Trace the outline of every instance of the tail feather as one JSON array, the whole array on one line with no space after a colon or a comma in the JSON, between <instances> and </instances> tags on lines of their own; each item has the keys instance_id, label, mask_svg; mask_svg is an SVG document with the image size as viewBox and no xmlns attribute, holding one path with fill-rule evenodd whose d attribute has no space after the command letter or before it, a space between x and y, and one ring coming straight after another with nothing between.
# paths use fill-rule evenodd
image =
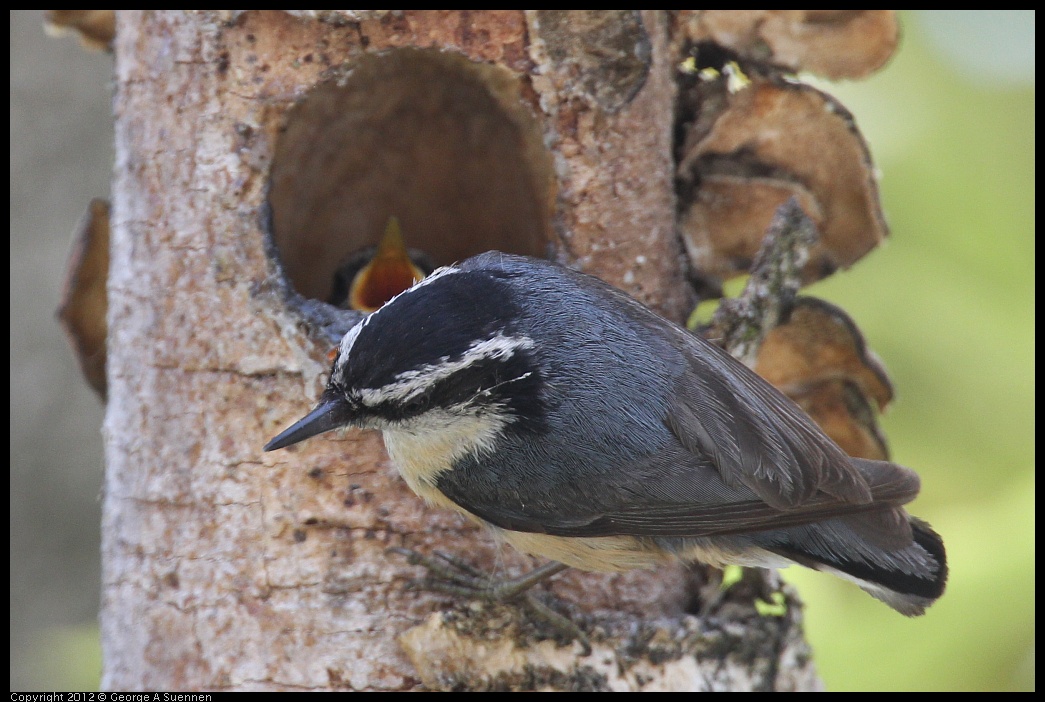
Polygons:
<instances>
[{"instance_id":1,"label":"tail feather","mask_svg":"<svg viewBox=\"0 0 1045 702\"><path fill-rule=\"evenodd\" d=\"M854 459L853 463L863 474L871 488L874 502L882 505L882 509L839 517L782 531L786 539L774 543L769 550L802 565L834 574L855 583L872 595L906 616L917 616L943 594L948 574L945 548L941 537L925 522L910 515L898 505L914 499L919 487L917 475L908 469L891 463Z\"/></svg>"},{"instance_id":2,"label":"tail feather","mask_svg":"<svg viewBox=\"0 0 1045 702\"><path fill-rule=\"evenodd\" d=\"M943 594L948 574L945 549L941 538L928 524L897 509L891 509L889 519L902 518L908 523L905 530L910 535L901 546L896 546L899 532L890 532L884 540L865 538L875 530L867 528L868 517L878 517L881 513L838 518L790 531L787 544L773 546L772 551L794 562L850 580L870 594L906 616L917 616Z\"/></svg>"}]
</instances>

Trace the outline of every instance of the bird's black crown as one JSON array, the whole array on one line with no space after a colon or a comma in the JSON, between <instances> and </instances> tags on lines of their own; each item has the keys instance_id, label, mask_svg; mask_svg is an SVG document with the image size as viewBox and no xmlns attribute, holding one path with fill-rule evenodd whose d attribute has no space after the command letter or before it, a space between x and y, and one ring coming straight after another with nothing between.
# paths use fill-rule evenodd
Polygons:
<instances>
[{"instance_id":1,"label":"bird's black crown","mask_svg":"<svg viewBox=\"0 0 1045 702\"><path fill-rule=\"evenodd\" d=\"M515 324L521 318L508 279L513 274L501 271L446 268L398 296L346 334L334 364L328 393L346 396L359 413L392 422L401 422L435 409L458 411L501 411L531 427L541 416L539 395L541 375L534 358L535 341Z\"/></svg>"}]
</instances>

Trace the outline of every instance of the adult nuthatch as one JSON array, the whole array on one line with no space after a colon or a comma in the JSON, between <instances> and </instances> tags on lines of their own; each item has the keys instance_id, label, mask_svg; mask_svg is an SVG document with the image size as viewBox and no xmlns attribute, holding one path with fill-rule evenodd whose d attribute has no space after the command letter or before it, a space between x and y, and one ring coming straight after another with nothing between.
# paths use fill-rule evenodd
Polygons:
<instances>
[{"instance_id":1,"label":"adult nuthatch","mask_svg":"<svg viewBox=\"0 0 1045 702\"><path fill-rule=\"evenodd\" d=\"M669 558L713 564L776 567L796 563L844 577L906 616L919 615L944 592L947 570L943 541L930 527L901 508L918 494L920 483L915 472L895 464L849 457L785 396L718 347L653 313L630 297L595 278L546 261L492 252L434 272L353 327L342 339L322 401L308 415L269 442L265 450L282 448L337 427L381 429L389 454L411 489L430 503L454 509L483 522L518 549L586 570L613 571L651 567Z\"/></svg>"}]
</instances>

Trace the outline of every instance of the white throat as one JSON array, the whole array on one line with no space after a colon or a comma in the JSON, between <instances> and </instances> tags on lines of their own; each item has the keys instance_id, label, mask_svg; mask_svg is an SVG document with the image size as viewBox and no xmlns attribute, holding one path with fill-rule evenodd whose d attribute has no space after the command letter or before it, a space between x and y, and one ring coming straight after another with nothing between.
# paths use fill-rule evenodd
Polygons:
<instances>
[{"instance_id":1,"label":"white throat","mask_svg":"<svg viewBox=\"0 0 1045 702\"><path fill-rule=\"evenodd\" d=\"M480 412L470 411L461 408L457 410L432 410L406 422L382 427L383 438L390 457L411 489L428 502L445 506L454 506L434 485L440 473L452 469L457 461L469 455L479 456L492 450L504 427L511 419L502 414L487 408Z\"/></svg>"}]
</instances>

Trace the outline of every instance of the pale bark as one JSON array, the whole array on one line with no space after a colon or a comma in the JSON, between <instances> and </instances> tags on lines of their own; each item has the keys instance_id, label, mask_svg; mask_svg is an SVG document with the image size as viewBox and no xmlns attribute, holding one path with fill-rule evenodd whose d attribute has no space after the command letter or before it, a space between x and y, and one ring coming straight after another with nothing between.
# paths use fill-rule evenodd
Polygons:
<instances>
[{"instance_id":1,"label":"pale bark","mask_svg":"<svg viewBox=\"0 0 1045 702\"><path fill-rule=\"evenodd\" d=\"M262 454L264 442L308 411L324 382L330 338L290 291L265 228L273 160L291 108L328 75L391 48L442 48L482 65L474 74L433 59L436 70L490 87L494 111L517 90L516 104L503 108L510 124L530 118L537 140L523 133L515 156L536 198L529 206L544 218L533 236L563 261L605 278L679 321L692 301L675 231L673 136L676 68L680 43L666 13L422 12L301 17L273 11L238 14L164 12L120 13L116 38L116 147L110 272L102 629L105 689L405 690L421 687L587 689L685 689L816 688L795 605L782 617L757 617L748 606L727 603L699 618L685 613L698 598L706 608L715 583L696 593L693 577L679 567L615 576L567 572L549 588L593 634L593 656L545 638L512 607L482 608L405 587L419 572L384 552L390 545L458 553L483 567L515 573L531 563L454 514L425 507L395 473L376 434L356 432L310 441L294 450ZM288 268L307 269L309 232L276 231L276 245ZM303 196L273 193L274 222ZM404 185L380 192L403 193L422 174L398 173ZM482 230L498 211L455 226ZM425 232L417 232L413 246L427 243ZM377 208L359 217L380 218Z\"/></svg>"}]
</instances>

